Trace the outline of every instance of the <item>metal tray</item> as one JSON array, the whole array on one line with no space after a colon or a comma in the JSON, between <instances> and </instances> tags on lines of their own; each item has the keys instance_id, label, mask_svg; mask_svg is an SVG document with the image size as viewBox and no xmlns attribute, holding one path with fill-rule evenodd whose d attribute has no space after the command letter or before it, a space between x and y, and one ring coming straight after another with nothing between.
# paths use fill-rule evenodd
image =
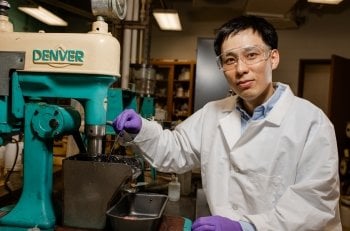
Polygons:
<instances>
[{"instance_id":1,"label":"metal tray","mask_svg":"<svg viewBox=\"0 0 350 231\"><path fill-rule=\"evenodd\" d=\"M118 203L108 210L106 214L110 222L111 226L114 231L154 231L158 230L168 199L167 195L151 193L131 193L129 194L125 194Z\"/></svg>"}]
</instances>

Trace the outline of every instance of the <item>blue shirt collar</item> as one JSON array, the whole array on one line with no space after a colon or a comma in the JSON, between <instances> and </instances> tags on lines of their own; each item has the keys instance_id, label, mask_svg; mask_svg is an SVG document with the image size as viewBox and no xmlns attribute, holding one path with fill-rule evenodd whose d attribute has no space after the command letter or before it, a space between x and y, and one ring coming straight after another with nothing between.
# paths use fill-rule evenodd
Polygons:
<instances>
[{"instance_id":1,"label":"blue shirt collar","mask_svg":"<svg viewBox=\"0 0 350 231\"><path fill-rule=\"evenodd\" d=\"M278 100L286 88L286 87L278 83L276 83L274 87L276 88L275 92L273 94L266 102L259 106L254 109L252 117L244 110L243 105L243 100L239 97L236 106L236 111L237 109L240 113L242 119L246 121L253 120L257 120L265 118L272 109L275 104Z\"/></svg>"}]
</instances>

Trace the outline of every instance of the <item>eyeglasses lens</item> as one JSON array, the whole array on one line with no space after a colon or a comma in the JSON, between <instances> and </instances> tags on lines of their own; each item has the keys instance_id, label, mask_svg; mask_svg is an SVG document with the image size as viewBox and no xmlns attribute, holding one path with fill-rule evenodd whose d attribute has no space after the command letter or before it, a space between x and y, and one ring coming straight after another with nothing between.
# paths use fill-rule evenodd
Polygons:
<instances>
[{"instance_id":1,"label":"eyeglasses lens","mask_svg":"<svg viewBox=\"0 0 350 231\"><path fill-rule=\"evenodd\" d=\"M270 53L270 50L257 46L251 46L249 47L237 48L228 50L224 52L220 55L217 58L217 62L219 66L219 68L225 71L235 68L239 60L246 64L247 65L252 65L260 62L265 60L269 57Z\"/></svg>"}]
</instances>

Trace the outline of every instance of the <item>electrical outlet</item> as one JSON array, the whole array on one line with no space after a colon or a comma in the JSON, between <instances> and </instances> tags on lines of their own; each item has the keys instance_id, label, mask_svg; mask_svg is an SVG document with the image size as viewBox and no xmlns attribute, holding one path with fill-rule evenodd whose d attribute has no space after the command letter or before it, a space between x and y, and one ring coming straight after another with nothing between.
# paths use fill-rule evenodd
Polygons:
<instances>
[{"instance_id":1,"label":"electrical outlet","mask_svg":"<svg viewBox=\"0 0 350 231\"><path fill-rule=\"evenodd\" d=\"M346 129L346 135L349 139L350 137L350 122L347 122Z\"/></svg>"}]
</instances>

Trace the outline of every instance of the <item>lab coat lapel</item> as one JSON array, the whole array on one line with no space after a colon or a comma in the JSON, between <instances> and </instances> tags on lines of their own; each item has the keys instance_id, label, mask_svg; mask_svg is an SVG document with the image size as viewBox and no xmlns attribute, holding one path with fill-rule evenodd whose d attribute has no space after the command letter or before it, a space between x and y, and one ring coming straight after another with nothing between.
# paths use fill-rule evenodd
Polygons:
<instances>
[{"instance_id":1,"label":"lab coat lapel","mask_svg":"<svg viewBox=\"0 0 350 231\"><path fill-rule=\"evenodd\" d=\"M283 119L288 111L288 108L292 105L294 98L295 100L294 95L289 86L286 85L286 89L276 104L267 117L266 120L267 121L277 126L279 126L282 122Z\"/></svg>"},{"instance_id":2,"label":"lab coat lapel","mask_svg":"<svg viewBox=\"0 0 350 231\"><path fill-rule=\"evenodd\" d=\"M220 119L219 123L225 139L230 149L231 150L241 136L241 128L240 113L236 111L234 110L226 116L221 119Z\"/></svg>"}]
</instances>

